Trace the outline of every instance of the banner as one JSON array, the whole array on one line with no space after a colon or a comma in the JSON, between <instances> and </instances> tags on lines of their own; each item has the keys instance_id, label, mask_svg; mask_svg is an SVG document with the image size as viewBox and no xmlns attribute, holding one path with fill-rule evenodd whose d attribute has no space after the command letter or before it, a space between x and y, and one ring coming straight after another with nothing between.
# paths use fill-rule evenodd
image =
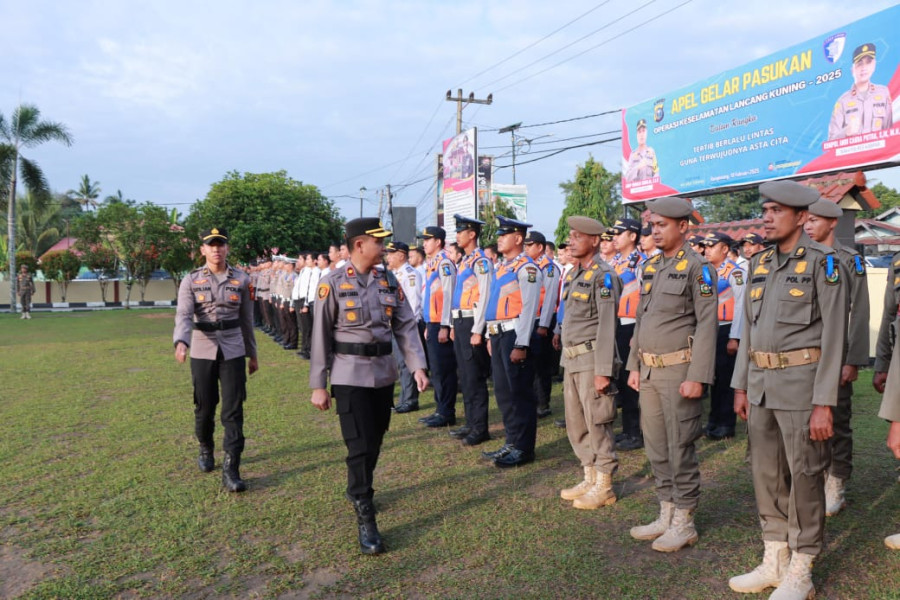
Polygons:
<instances>
[{"instance_id":1,"label":"banner","mask_svg":"<svg viewBox=\"0 0 900 600\"><path fill-rule=\"evenodd\" d=\"M480 156L478 160L477 185L477 199L476 214L482 214L484 207L491 197L491 191L493 164L493 156Z\"/></svg>"},{"instance_id":2,"label":"banner","mask_svg":"<svg viewBox=\"0 0 900 600\"><path fill-rule=\"evenodd\" d=\"M497 199L503 200L507 206L511 207L515 212L515 218L520 221L527 221L527 186L523 184L504 184L494 183L492 187L492 197L496 203Z\"/></svg>"},{"instance_id":3,"label":"banner","mask_svg":"<svg viewBox=\"0 0 900 600\"><path fill-rule=\"evenodd\" d=\"M443 212L448 244L455 240L455 223L452 218L454 214L477 219L476 204L476 140L477 130L473 128L462 132L456 136L443 142Z\"/></svg>"},{"instance_id":4,"label":"banner","mask_svg":"<svg viewBox=\"0 0 900 600\"><path fill-rule=\"evenodd\" d=\"M622 111L622 191L626 202L745 186L773 179L893 163L900 159L900 46L896 33L900 28L900 6L896 6L799 45Z\"/></svg>"}]
</instances>

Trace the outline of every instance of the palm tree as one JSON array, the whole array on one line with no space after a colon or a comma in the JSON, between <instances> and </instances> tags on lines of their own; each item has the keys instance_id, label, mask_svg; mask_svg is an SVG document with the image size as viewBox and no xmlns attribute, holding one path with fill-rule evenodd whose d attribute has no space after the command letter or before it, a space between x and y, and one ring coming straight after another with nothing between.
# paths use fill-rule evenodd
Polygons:
<instances>
[{"instance_id":1,"label":"palm tree","mask_svg":"<svg viewBox=\"0 0 900 600\"><path fill-rule=\"evenodd\" d=\"M92 182L87 174L84 174L77 190L68 190L66 193L69 198L77 202L85 209L96 208L98 205L97 199L101 195L100 182L96 181Z\"/></svg>"},{"instance_id":2,"label":"palm tree","mask_svg":"<svg viewBox=\"0 0 900 600\"><path fill-rule=\"evenodd\" d=\"M32 253L35 257L39 257L61 239L62 235L60 214L62 209L59 204L39 202L34 194L30 192L18 199L17 216L17 230L19 237L19 247Z\"/></svg>"},{"instance_id":3,"label":"palm tree","mask_svg":"<svg viewBox=\"0 0 900 600\"><path fill-rule=\"evenodd\" d=\"M72 139L64 124L40 120L40 110L35 105L23 104L13 111L8 123L0 113L0 185L5 186L8 215L7 219L9 264L10 273L15 273L15 251L16 215L15 217L17 177L19 169L25 186L42 202L47 201L50 197L48 184L40 167L34 162L21 155L21 150L34 147L48 141L59 141L70 147ZM11 312L15 312L16 300L16 279L11 276L10 297Z\"/></svg>"}]
</instances>

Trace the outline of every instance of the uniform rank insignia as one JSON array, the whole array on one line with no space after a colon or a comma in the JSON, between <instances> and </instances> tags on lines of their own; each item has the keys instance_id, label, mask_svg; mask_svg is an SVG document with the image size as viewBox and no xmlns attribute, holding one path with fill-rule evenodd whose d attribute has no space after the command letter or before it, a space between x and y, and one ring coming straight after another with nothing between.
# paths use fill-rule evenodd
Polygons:
<instances>
[{"instance_id":1,"label":"uniform rank insignia","mask_svg":"<svg viewBox=\"0 0 900 600\"><path fill-rule=\"evenodd\" d=\"M743 285L743 272L737 270L733 272L734 282L735 280L735 285L739 285L737 286Z\"/></svg>"},{"instance_id":2,"label":"uniform rank insignia","mask_svg":"<svg viewBox=\"0 0 900 600\"><path fill-rule=\"evenodd\" d=\"M652 264L648 264L644 269L644 274L652 273L656 272L656 269L654 268Z\"/></svg>"},{"instance_id":3,"label":"uniform rank insignia","mask_svg":"<svg viewBox=\"0 0 900 600\"><path fill-rule=\"evenodd\" d=\"M355 270L352 266L348 266L346 270L347 275L355 278L356 274Z\"/></svg>"},{"instance_id":4,"label":"uniform rank insignia","mask_svg":"<svg viewBox=\"0 0 900 600\"><path fill-rule=\"evenodd\" d=\"M208 282L208 279L200 279L202 280L197 280L193 281L194 284L199 285L204 284Z\"/></svg>"},{"instance_id":5,"label":"uniform rank insignia","mask_svg":"<svg viewBox=\"0 0 900 600\"><path fill-rule=\"evenodd\" d=\"M644 287L644 291L645 293L649 293L652 285L652 282L649 282L649 281L645 283Z\"/></svg>"},{"instance_id":6,"label":"uniform rank insignia","mask_svg":"<svg viewBox=\"0 0 900 600\"><path fill-rule=\"evenodd\" d=\"M354 285L346 282L340 284L339 289L345 289L350 290L354 289Z\"/></svg>"},{"instance_id":7,"label":"uniform rank insignia","mask_svg":"<svg viewBox=\"0 0 900 600\"><path fill-rule=\"evenodd\" d=\"M240 282L238 280L234 279L233 279L229 282L233 285L239 285Z\"/></svg>"},{"instance_id":8,"label":"uniform rank insignia","mask_svg":"<svg viewBox=\"0 0 900 600\"><path fill-rule=\"evenodd\" d=\"M239 296L235 294L231 294L229 299L231 300L229 301L237 301L239 300Z\"/></svg>"},{"instance_id":9,"label":"uniform rank insignia","mask_svg":"<svg viewBox=\"0 0 900 600\"><path fill-rule=\"evenodd\" d=\"M823 260L822 265L826 270L826 274L825 278L826 284L833 285L837 285L840 281L840 277L839 270L835 264L835 260L833 255L829 255Z\"/></svg>"},{"instance_id":10,"label":"uniform rank insignia","mask_svg":"<svg viewBox=\"0 0 900 600\"><path fill-rule=\"evenodd\" d=\"M349 311L347 314L347 320L352 322L357 320L357 316L355 311Z\"/></svg>"},{"instance_id":11,"label":"uniform rank insignia","mask_svg":"<svg viewBox=\"0 0 900 600\"><path fill-rule=\"evenodd\" d=\"M855 271L858 276L865 276L866 272L864 263L859 255L854 255L854 261Z\"/></svg>"},{"instance_id":12,"label":"uniform rank insignia","mask_svg":"<svg viewBox=\"0 0 900 600\"><path fill-rule=\"evenodd\" d=\"M441 271L443 276L448 277L452 275L451 266L446 264L441 267Z\"/></svg>"},{"instance_id":13,"label":"uniform rank insignia","mask_svg":"<svg viewBox=\"0 0 900 600\"><path fill-rule=\"evenodd\" d=\"M808 265L807 261L800 260L802 261L798 261L794 269L795 273L800 274L805 273Z\"/></svg>"},{"instance_id":14,"label":"uniform rank insignia","mask_svg":"<svg viewBox=\"0 0 900 600\"><path fill-rule=\"evenodd\" d=\"M676 271L683 271L687 268L688 264L688 260L687 259L683 259L677 263L675 267Z\"/></svg>"},{"instance_id":15,"label":"uniform rank insignia","mask_svg":"<svg viewBox=\"0 0 900 600\"><path fill-rule=\"evenodd\" d=\"M319 299L325 299L329 295L330 291L330 286L327 284L320 284L318 288L317 295Z\"/></svg>"},{"instance_id":16,"label":"uniform rank insignia","mask_svg":"<svg viewBox=\"0 0 900 600\"><path fill-rule=\"evenodd\" d=\"M801 290L796 288L791 288L793 289L789 290L789 294L794 297L801 297L804 295L804 291Z\"/></svg>"},{"instance_id":17,"label":"uniform rank insignia","mask_svg":"<svg viewBox=\"0 0 900 600\"><path fill-rule=\"evenodd\" d=\"M197 299L202 302L203 301L205 301L205 295L203 294L198 294Z\"/></svg>"},{"instance_id":18,"label":"uniform rank insignia","mask_svg":"<svg viewBox=\"0 0 900 600\"><path fill-rule=\"evenodd\" d=\"M349 308L355 307L356 306L355 301L351 300L348 300L346 303L346 307Z\"/></svg>"}]
</instances>

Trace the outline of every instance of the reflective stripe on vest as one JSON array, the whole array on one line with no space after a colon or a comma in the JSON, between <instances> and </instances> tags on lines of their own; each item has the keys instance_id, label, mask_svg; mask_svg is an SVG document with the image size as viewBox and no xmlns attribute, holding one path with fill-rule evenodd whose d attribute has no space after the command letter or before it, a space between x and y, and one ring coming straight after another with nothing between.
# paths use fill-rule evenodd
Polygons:
<instances>
[{"instance_id":1,"label":"reflective stripe on vest","mask_svg":"<svg viewBox=\"0 0 900 600\"><path fill-rule=\"evenodd\" d=\"M488 321L512 319L520 315L522 308L522 299L518 281L518 271L526 265L535 263L528 255L523 254L510 262L502 265L495 270L494 278L491 289L485 317Z\"/></svg>"},{"instance_id":2,"label":"reflective stripe on vest","mask_svg":"<svg viewBox=\"0 0 900 600\"><path fill-rule=\"evenodd\" d=\"M729 260L725 260L717 271L718 277L718 305L717 314L720 322L729 322L733 320L734 316L734 293L729 281L729 276L731 272L738 268L737 264Z\"/></svg>"},{"instance_id":3,"label":"reflective stripe on vest","mask_svg":"<svg viewBox=\"0 0 900 600\"><path fill-rule=\"evenodd\" d=\"M619 318L636 318L637 310L640 299L640 283L635 275L637 266L647 259L643 254L635 250L627 257L622 257L618 254L618 259L614 265L614 269L619 276L623 285L617 314Z\"/></svg>"},{"instance_id":4,"label":"reflective stripe on vest","mask_svg":"<svg viewBox=\"0 0 900 600\"><path fill-rule=\"evenodd\" d=\"M474 308L474 304L479 300L480 295L480 291L474 267L477 260L486 259L483 249L477 248L474 252L463 260L457 275L456 285L453 296L451 308L455 310L469 310Z\"/></svg>"},{"instance_id":5,"label":"reflective stripe on vest","mask_svg":"<svg viewBox=\"0 0 900 600\"><path fill-rule=\"evenodd\" d=\"M553 266L546 254L542 254L538 260L534 261L542 273L546 272L548 265ZM538 308L536 318L540 318L546 294L546 288L542 283L541 287L540 296L538 303ZM553 307L555 312L556 307Z\"/></svg>"},{"instance_id":6,"label":"reflective stripe on vest","mask_svg":"<svg viewBox=\"0 0 900 600\"><path fill-rule=\"evenodd\" d=\"M449 260L448 254L442 250L431 260L426 268L426 280L424 288L423 313L423 318L425 322L437 323L441 322L442 311L444 302L442 285L440 280L439 265L445 259Z\"/></svg>"}]
</instances>

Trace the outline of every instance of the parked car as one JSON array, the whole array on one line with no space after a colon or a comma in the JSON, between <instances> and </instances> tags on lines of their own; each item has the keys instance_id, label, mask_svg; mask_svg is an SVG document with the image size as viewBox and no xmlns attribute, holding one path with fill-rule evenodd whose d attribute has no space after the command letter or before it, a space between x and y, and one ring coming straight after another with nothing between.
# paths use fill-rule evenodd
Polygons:
<instances>
[{"instance_id":1,"label":"parked car","mask_svg":"<svg viewBox=\"0 0 900 600\"><path fill-rule=\"evenodd\" d=\"M866 266L869 268L886 268L890 267L891 263L892 256L888 255L884 255L880 256L866 256L865 258Z\"/></svg>"}]
</instances>

